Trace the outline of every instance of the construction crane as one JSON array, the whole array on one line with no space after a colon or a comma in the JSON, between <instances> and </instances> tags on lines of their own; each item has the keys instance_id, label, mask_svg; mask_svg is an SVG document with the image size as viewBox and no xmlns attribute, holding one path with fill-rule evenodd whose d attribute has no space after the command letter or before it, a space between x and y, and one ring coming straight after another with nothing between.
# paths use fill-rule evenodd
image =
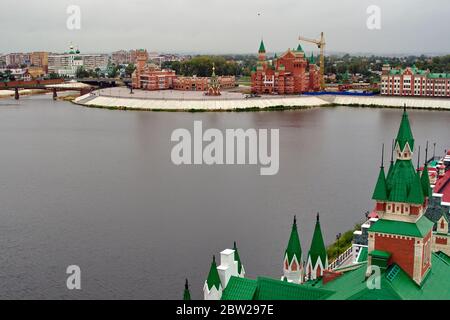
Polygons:
<instances>
[{"instance_id":1,"label":"construction crane","mask_svg":"<svg viewBox=\"0 0 450 320\"><path fill-rule=\"evenodd\" d=\"M321 36L319 40L311 39L300 36L299 39L301 41L309 42L317 45L320 50L320 65L321 85L321 90L325 89L324 73L325 67L325 60L324 56L325 46L326 45L323 32L321 32Z\"/></svg>"}]
</instances>

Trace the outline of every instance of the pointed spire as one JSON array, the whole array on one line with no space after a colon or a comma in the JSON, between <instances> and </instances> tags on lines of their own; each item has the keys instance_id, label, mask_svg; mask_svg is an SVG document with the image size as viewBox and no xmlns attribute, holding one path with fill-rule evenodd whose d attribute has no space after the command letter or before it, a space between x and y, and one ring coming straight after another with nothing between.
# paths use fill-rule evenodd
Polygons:
<instances>
[{"instance_id":1,"label":"pointed spire","mask_svg":"<svg viewBox=\"0 0 450 320\"><path fill-rule=\"evenodd\" d=\"M186 279L185 283L185 287L183 296L183 300L191 300L191 297L189 289L188 279Z\"/></svg>"},{"instance_id":2,"label":"pointed spire","mask_svg":"<svg viewBox=\"0 0 450 320\"><path fill-rule=\"evenodd\" d=\"M296 51L301 52L303 52L303 49L300 43L299 43L297 47Z\"/></svg>"},{"instance_id":3,"label":"pointed spire","mask_svg":"<svg viewBox=\"0 0 450 320\"><path fill-rule=\"evenodd\" d=\"M298 233L296 216L294 216L294 220L293 223L290 237L289 242L287 248L285 252L285 256L287 255L289 265L291 262L295 255L296 257L298 262L301 263L301 259L302 253L301 246Z\"/></svg>"},{"instance_id":4,"label":"pointed spire","mask_svg":"<svg viewBox=\"0 0 450 320\"><path fill-rule=\"evenodd\" d=\"M213 261L212 261L210 269L207 280L206 282L209 290L213 289L211 288L215 286L218 291L221 286L221 283L219 275L217 269L216 260L215 262L215 257L213 254Z\"/></svg>"},{"instance_id":5,"label":"pointed spire","mask_svg":"<svg viewBox=\"0 0 450 320\"><path fill-rule=\"evenodd\" d=\"M266 51L263 39L261 39L261 41L259 49L259 53L266 53Z\"/></svg>"},{"instance_id":6,"label":"pointed spire","mask_svg":"<svg viewBox=\"0 0 450 320\"><path fill-rule=\"evenodd\" d=\"M425 165L427 164L428 160L428 149L429 143L427 140L426 144L425 155Z\"/></svg>"},{"instance_id":7,"label":"pointed spire","mask_svg":"<svg viewBox=\"0 0 450 320\"><path fill-rule=\"evenodd\" d=\"M321 258L322 265L324 268L326 263L327 257L327 253L324 242L320 225L320 218L319 213L317 213L316 222L316 223L312 240L310 249L308 255L312 265L314 268L319 258L320 260Z\"/></svg>"},{"instance_id":8,"label":"pointed spire","mask_svg":"<svg viewBox=\"0 0 450 320\"><path fill-rule=\"evenodd\" d=\"M240 257L238 251L237 246L235 241L234 244L233 248L234 252L234 259L238 264L238 273L240 276L242 269L242 265Z\"/></svg>"},{"instance_id":9,"label":"pointed spire","mask_svg":"<svg viewBox=\"0 0 450 320\"><path fill-rule=\"evenodd\" d=\"M384 168L384 142L382 145L382 152L380 170L378 178L373 194L372 199L375 200L381 201L385 201L388 199L387 192L387 186Z\"/></svg>"},{"instance_id":10,"label":"pointed spire","mask_svg":"<svg viewBox=\"0 0 450 320\"><path fill-rule=\"evenodd\" d=\"M428 158L427 160L428 152L428 144L429 146L428 140L426 144L425 157L424 168L422 172L421 179L421 183L423 191L423 193L425 197L431 197L432 195L431 185L429 177L428 164L427 165Z\"/></svg>"},{"instance_id":11,"label":"pointed spire","mask_svg":"<svg viewBox=\"0 0 450 320\"><path fill-rule=\"evenodd\" d=\"M408 115L406 111L406 104L405 104L401 122L397 136L396 141L399 145L400 147L400 151L404 151L403 150L405 146L407 142L408 143L412 153L414 146L414 140L411 129L409 120Z\"/></svg>"}]
</instances>

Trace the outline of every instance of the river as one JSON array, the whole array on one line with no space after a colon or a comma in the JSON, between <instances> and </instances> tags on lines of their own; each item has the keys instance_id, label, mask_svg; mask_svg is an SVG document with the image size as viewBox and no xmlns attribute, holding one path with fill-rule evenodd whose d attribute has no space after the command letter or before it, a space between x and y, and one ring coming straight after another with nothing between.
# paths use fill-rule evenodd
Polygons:
<instances>
[{"instance_id":1,"label":"river","mask_svg":"<svg viewBox=\"0 0 450 320\"><path fill-rule=\"evenodd\" d=\"M282 275L282 260L290 232L293 216L297 215L303 254L308 252L317 210L321 215L321 223L326 243L333 242L337 233L344 232L363 219L363 213L373 207L371 196L379 169L381 142L386 143L388 149L397 132L401 116L401 110L339 107L289 111L201 113L120 111L87 108L60 101L54 101L48 96L23 97L17 102L11 99L0 99L0 299L178 299L182 297L184 279L189 278L193 298L201 299L203 284L209 270L212 256L237 242L242 261L249 277L263 276L278 277ZM179 128L192 129L194 120L202 120L204 128L278 128L280 132L280 170L276 176L260 176L258 166L174 166L169 155L174 144L169 140L173 130ZM412 129L418 145L436 142L438 155L450 146L450 111L410 111ZM81 269L81 291L66 289L66 267L77 264Z\"/></svg>"}]
</instances>

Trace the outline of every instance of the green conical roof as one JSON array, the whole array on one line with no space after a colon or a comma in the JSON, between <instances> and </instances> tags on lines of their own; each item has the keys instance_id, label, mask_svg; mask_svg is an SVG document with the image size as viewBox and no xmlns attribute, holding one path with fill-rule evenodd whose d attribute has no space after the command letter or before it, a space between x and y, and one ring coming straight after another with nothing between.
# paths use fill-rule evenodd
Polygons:
<instances>
[{"instance_id":1,"label":"green conical roof","mask_svg":"<svg viewBox=\"0 0 450 320\"><path fill-rule=\"evenodd\" d=\"M376 186L373 193L372 199L375 200L382 201L386 201L388 198L386 181L384 167L381 167L380 170Z\"/></svg>"},{"instance_id":2,"label":"green conical roof","mask_svg":"<svg viewBox=\"0 0 450 320\"><path fill-rule=\"evenodd\" d=\"M311 260L312 265L315 266L315 265L320 257L323 267L325 263L327 257L327 253L324 242L321 230L320 223L319 214L317 214L317 219L310 249L308 254Z\"/></svg>"},{"instance_id":3,"label":"green conical roof","mask_svg":"<svg viewBox=\"0 0 450 320\"><path fill-rule=\"evenodd\" d=\"M215 259L215 256L213 256L213 260L211 264L211 266L207 280L208 289L210 290L213 288L211 287L216 287L217 290L219 290L221 283L218 271L217 272L217 267Z\"/></svg>"},{"instance_id":4,"label":"green conical roof","mask_svg":"<svg viewBox=\"0 0 450 320\"><path fill-rule=\"evenodd\" d=\"M410 126L408 115L406 111L406 106L405 108L397 136L396 141L400 146L400 149L403 150L406 144L407 142L411 148L411 152L414 148L414 140Z\"/></svg>"},{"instance_id":5,"label":"green conical roof","mask_svg":"<svg viewBox=\"0 0 450 320\"><path fill-rule=\"evenodd\" d=\"M289 241L285 254L288 258L288 263L290 264L295 255L297 257L297 261L301 264L301 260L302 252L299 237L297 228L296 217L294 217L294 221L292 227L291 233Z\"/></svg>"},{"instance_id":6,"label":"green conical roof","mask_svg":"<svg viewBox=\"0 0 450 320\"><path fill-rule=\"evenodd\" d=\"M238 264L238 274L241 274L242 269L242 265L239 254L237 249L236 242L234 242L234 248L233 246L234 254L234 259Z\"/></svg>"},{"instance_id":7,"label":"green conical roof","mask_svg":"<svg viewBox=\"0 0 450 320\"><path fill-rule=\"evenodd\" d=\"M296 51L303 51L303 49L300 43L299 43L297 47Z\"/></svg>"},{"instance_id":8,"label":"green conical roof","mask_svg":"<svg viewBox=\"0 0 450 320\"><path fill-rule=\"evenodd\" d=\"M260 45L259 49L259 53L264 53L266 52L265 47L263 40L262 39Z\"/></svg>"},{"instance_id":9,"label":"green conical roof","mask_svg":"<svg viewBox=\"0 0 450 320\"><path fill-rule=\"evenodd\" d=\"M183 300L191 300L191 296L190 294L188 280L186 279L184 292L183 296Z\"/></svg>"},{"instance_id":10,"label":"green conical roof","mask_svg":"<svg viewBox=\"0 0 450 320\"><path fill-rule=\"evenodd\" d=\"M394 162L392 161L391 161L388 171L388 173L386 177L386 181L389 180L392 175L393 170L394 166Z\"/></svg>"},{"instance_id":11,"label":"green conical roof","mask_svg":"<svg viewBox=\"0 0 450 320\"><path fill-rule=\"evenodd\" d=\"M411 203L409 199L410 199L409 195L412 189L412 186L416 183L417 177L417 173L412 164L411 160L397 160L394 165L391 174L387 180L387 188L389 201L398 202ZM420 189L421 193L423 191ZM416 203L418 202L411 202Z\"/></svg>"},{"instance_id":12,"label":"green conical roof","mask_svg":"<svg viewBox=\"0 0 450 320\"><path fill-rule=\"evenodd\" d=\"M422 204L424 201L424 197L421 183L419 173L416 173L416 177L412 185L411 184L411 189L408 196L407 202L409 203L418 204Z\"/></svg>"},{"instance_id":13,"label":"green conical roof","mask_svg":"<svg viewBox=\"0 0 450 320\"><path fill-rule=\"evenodd\" d=\"M312 51L311 54L311 55L309 60L310 64L315 64L315 59Z\"/></svg>"},{"instance_id":14,"label":"green conical roof","mask_svg":"<svg viewBox=\"0 0 450 320\"><path fill-rule=\"evenodd\" d=\"M432 192L431 190L429 177L428 166L429 165L425 164L424 167L421 178L421 182L423 191L423 195L426 197L430 197L432 196Z\"/></svg>"}]
</instances>

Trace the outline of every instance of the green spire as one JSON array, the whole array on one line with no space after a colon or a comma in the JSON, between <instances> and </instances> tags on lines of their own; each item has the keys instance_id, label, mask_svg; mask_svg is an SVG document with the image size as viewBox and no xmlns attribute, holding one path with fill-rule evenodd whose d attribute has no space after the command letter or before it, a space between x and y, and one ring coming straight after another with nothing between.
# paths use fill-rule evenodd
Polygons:
<instances>
[{"instance_id":1,"label":"green spire","mask_svg":"<svg viewBox=\"0 0 450 320\"><path fill-rule=\"evenodd\" d=\"M296 218L294 215L294 221L292 227L291 233L287 249L286 248L285 254L288 258L288 262L290 265L295 255L297 258L298 263L301 263L301 259L302 253L299 237L297 227Z\"/></svg>"},{"instance_id":2,"label":"green spire","mask_svg":"<svg viewBox=\"0 0 450 320\"><path fill-rule=\"evenodd\" d=\"M274 58L274 60L278 58L277 53L275 53L274 56L273 60Z\"/></svg>"},{"instance_id":3,"label":"green spire","mask_svg":"<svg viewBox=\"0 0 450 320\"><path fill-rule=\"evenodd\" d=\"M327 257L327 253L324 242L321 230L319 212L317 215L317 219L314 232L310 250L309 249L309 254L308 254L311 260L312 266L316 266L315 265L320 257L323 266L325 267L325 262Z\"/></svg>"},{"instance_id":4,"label":"green spire","mask_svg":"<svg viewBox=\"0 0 450 320\"><path fill-rule=\"evenodd\" d=\"M383 143L382 154L382 158L381 163L380 170L377 182L372 198L373 200L386 201L388 197L387 194L387 187L385 174L384 167L384 145Z\"/></svg>"},{"instance_id":5,"label":"green spire","mask_svg":"<svg viewBox=\"0 0 450 320\"><path fill-rule=\"evenodd\" d=\"M431 190L429 177L428 166L426 163L424 166L423 172L422 170L421 183L422 187L424 196L426 197L430 197L432 196L432 192Z\"/></svg>"},{"instance_id":6,"label":"green spire","mask_svg":"<svg viewBox=\"0 0 450 320\"><path fill-rule=\"evenodd\" d=\"M239 254L237 249L236 242L234 242L234 248L233 246L234 254L234 259L238 264L238 273L240 276L242 269L242 265Z\"/></svg>"},{"instance_id":7,"label":"green spire","mask_svg":"<svg viewBox=\"0 0 450 320\"><path fill-rule=\"evenodd\" d=\"M424 197L419 173L416 173L416 178L413 182L411 186L411 189L408 196L408 203L419 204L423 204L424 200Z\"/></svg>"},{"instance_id":8,"label":"green spire","mask_svg":"<svg viewBox=\"0 0 450 320\"><path fill-rule=\"evenodd\" d=\"M218 271L217 272L217 267L215 259L215 256L213 256L213 260L211 264L211 266L207 280L208 289L210 290L213 288L211 287L216 287L217 290L219 290L221 283Z\"/></svg>"},{"instance_id":9,"label":"green spire","mask_svg":"<svg viewBox=\"0 0 450 320\"><path fill-rule=\"evenodd\" d=\"M406 144L407 143L408 143L411 149L412 152L414 148L414 140L410 126L408 115L406 111L406 105L405 105L403 114L401 122L397 136L396 141L399 145L402 152L404 148Z\"/></svg>"},{"instance_id":10,"label":"green spire","mask_svg":"<svg viewBox=\"0 0 450 320\"><path fill-rule=\"evenodd\" d=\"M312 51L311 54L311 55L309 60L310 64L315 64L315 59Z\"/></svg>"},{"instance_id":11,"label":"green spire","mask_svg":"<svg viewBox=\"0 0 450 320\"><path fill-rule=\"evenodd\" d=\"M303 52L303 49L300 43L299 43L297 47L296 51Z\"/></svg>"},{"instance_id":12,"label":"green spire","mask_svg":"<svg viewBox=\"0 0 450 320\"><path fill-rule=\"evenodd\" d=\"M190 294L188 280L186 279L184 292L183 296L183 300L191 300L191 296Z\"/></svg>"},{"instance_id":13,"label":"green spire","mask_svg":"<svg viewBox=\"0 0 450 320\"><path fill-rule=\"evenodd\" d=\"M263 40L262 39L260 45L259 49L259 53L264 53L266 52L265 47Z\"/></svg>"},{"instance_id":14,"label":"green spire","mask_svg":"<svg viewBox=\"0 0 450 320\"><path fill-rule=\"evenodd\" d=\"M387 192L387 188L385 174L384 167L381 167L375 189L374 190L372 198L374 200L382 201L386 201L388 198Z\"/></svg>"}]
</instances>

